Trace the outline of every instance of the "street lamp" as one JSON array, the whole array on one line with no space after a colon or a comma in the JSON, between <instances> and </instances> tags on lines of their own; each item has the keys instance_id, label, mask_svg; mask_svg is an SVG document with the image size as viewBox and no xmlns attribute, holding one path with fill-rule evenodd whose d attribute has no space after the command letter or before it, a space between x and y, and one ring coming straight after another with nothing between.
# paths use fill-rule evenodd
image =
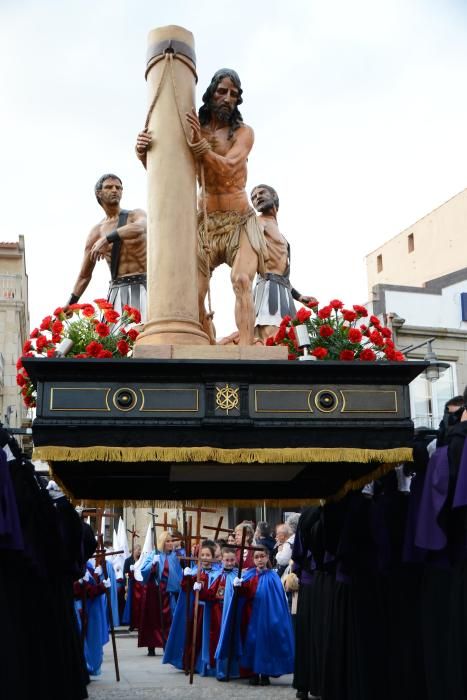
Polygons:
<instances>
[{"instance_id":1,"label":"street lamp","mask_svg":"<svg viewBox=\"0 0 467 700\"><path fill-rule=\"evenodd\" d=\"M410 345L402 349L402 351L406 356L412 351L421 347L427 344L427 351L424 358L424 361L429 363L424 372L427 381L432 382L437 381L443 372L450 367L449 363L439 361L435 353L432 348L432 342L436 340L436 338L432 337L418 344Z\"/></svg>"}]
</instances>

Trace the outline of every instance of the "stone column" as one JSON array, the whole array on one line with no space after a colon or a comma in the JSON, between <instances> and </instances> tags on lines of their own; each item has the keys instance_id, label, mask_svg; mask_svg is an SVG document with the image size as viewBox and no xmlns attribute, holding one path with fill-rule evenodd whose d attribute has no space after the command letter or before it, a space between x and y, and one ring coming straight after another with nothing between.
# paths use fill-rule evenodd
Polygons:
<instances>
[{"instance_id":1,"label":"stone column","mask_svg":"<svg viewBox=\"0 0 467 700\"><path fill-rule=\"evenodd\" d=\"M148 105L158 95L148 126L152 136L152 146L147 155L148 217L148 251L147 264L148 302L147 323L137 342L136 355L151 357L150 346L171 345L209 345L209 340L199 324L197 285L197 244L196 171L193 156L186 142L185 128L189 138L190 133L185 123L185 114L195 106L195 60L193 35L182 27L168 26L151 30L148 39L148 62L146 74L148 86ZM170 62L166 56L167 49L173 58ZM159 348L154 348L154 356L159 356Z\"/></svg>"}]
</instances>

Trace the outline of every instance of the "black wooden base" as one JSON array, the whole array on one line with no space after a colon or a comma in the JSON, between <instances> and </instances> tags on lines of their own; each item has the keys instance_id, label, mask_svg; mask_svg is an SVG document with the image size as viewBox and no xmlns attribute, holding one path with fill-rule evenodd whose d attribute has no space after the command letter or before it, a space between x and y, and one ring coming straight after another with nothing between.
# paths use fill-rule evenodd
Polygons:
<instances>
[{"instance_id":1,"label":"black wooden base","mask_svg":"<svg viewBox=\"0 0 467 700\"><path fill-rule=\"evenodd\" d=\"M33 425L34 443L39 455L53 461L56 474L76 497L113 500L156 499L238 499L323 498L340 490L349 480L358 481L379 467L370 455L356 462L351 450L387 450L410 447L413 433L407 384L427 366L423 362L388 363L170 360L104 360L30 359L23 362L38 389L37 416ZM332 463L312 454L312 450L337 450L341 451ZM212 462L212 455L200 456L199 448L211 448L223 452L218 462ZM147 451L143 460L131 455L138 447ZM294 450L284 463L282 451ZM152 448L159 457L151 458Z\"/></svg>"}]
</instances>

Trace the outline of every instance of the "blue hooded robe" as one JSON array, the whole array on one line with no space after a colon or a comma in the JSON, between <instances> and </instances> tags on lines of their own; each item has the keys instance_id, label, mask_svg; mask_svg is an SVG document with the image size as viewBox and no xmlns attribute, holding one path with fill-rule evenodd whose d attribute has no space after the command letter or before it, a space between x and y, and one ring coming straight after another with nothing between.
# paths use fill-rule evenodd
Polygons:
<instances>
[{"instance_id":1,"label":"blue hooded robe","mask_svg":"<svg viewBox=\"0 0 467 700\"><path fill-rule=\"evenodd\" d=\"M217 661L227 661L229 654L231 629L234 623L234 641L231 668L237 663L239 667L251 670L255 674L261 674L275 677L292 673L294 668L294 641L291 618L285 593L280 579L276 572L269 569L258 571L252 570L253 574L249 575L248 579L258 578L256 591L254 595L251 614L244 639L242 639L241 630L242 608L241 603L243 596L239 593L239 603L235 620L233 618L234 602L235 598L232 594L225 616L216 654Z\"/></svg>"}]
</instances>

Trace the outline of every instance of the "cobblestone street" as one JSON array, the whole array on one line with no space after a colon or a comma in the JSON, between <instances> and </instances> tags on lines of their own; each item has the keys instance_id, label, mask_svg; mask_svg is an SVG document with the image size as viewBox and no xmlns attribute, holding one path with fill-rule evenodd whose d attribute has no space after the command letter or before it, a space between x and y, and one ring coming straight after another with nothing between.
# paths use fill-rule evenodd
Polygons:
<instances>
[{"instance_id":1,"label":"cobblestone street","mask_svg":"<svg viewBox=\"0 0 467 700\"><path fill-rule=\"evenodd\" d=\"M102 668L102 675L92 681L88 687L90 700L130 700L144 698L169 700L181 698L188 700L199 698L205 700L227 698L231 700L254 698L283 699L295 697L295 692L291 686L292 676L287 676L271 680L271 687L250 687L247 681L232 681L228 683L221 683L212 678L202 678L195 675L193 685L189 685L188 678L181 672L168 665L162 665L161 650L157 650L157 657L147 657L145 649L138 649L136 635L117 635L117 645L121 680L117 684L115 677L111 643L106 645L104 662Z\"/></svg>"}]
</instances>

